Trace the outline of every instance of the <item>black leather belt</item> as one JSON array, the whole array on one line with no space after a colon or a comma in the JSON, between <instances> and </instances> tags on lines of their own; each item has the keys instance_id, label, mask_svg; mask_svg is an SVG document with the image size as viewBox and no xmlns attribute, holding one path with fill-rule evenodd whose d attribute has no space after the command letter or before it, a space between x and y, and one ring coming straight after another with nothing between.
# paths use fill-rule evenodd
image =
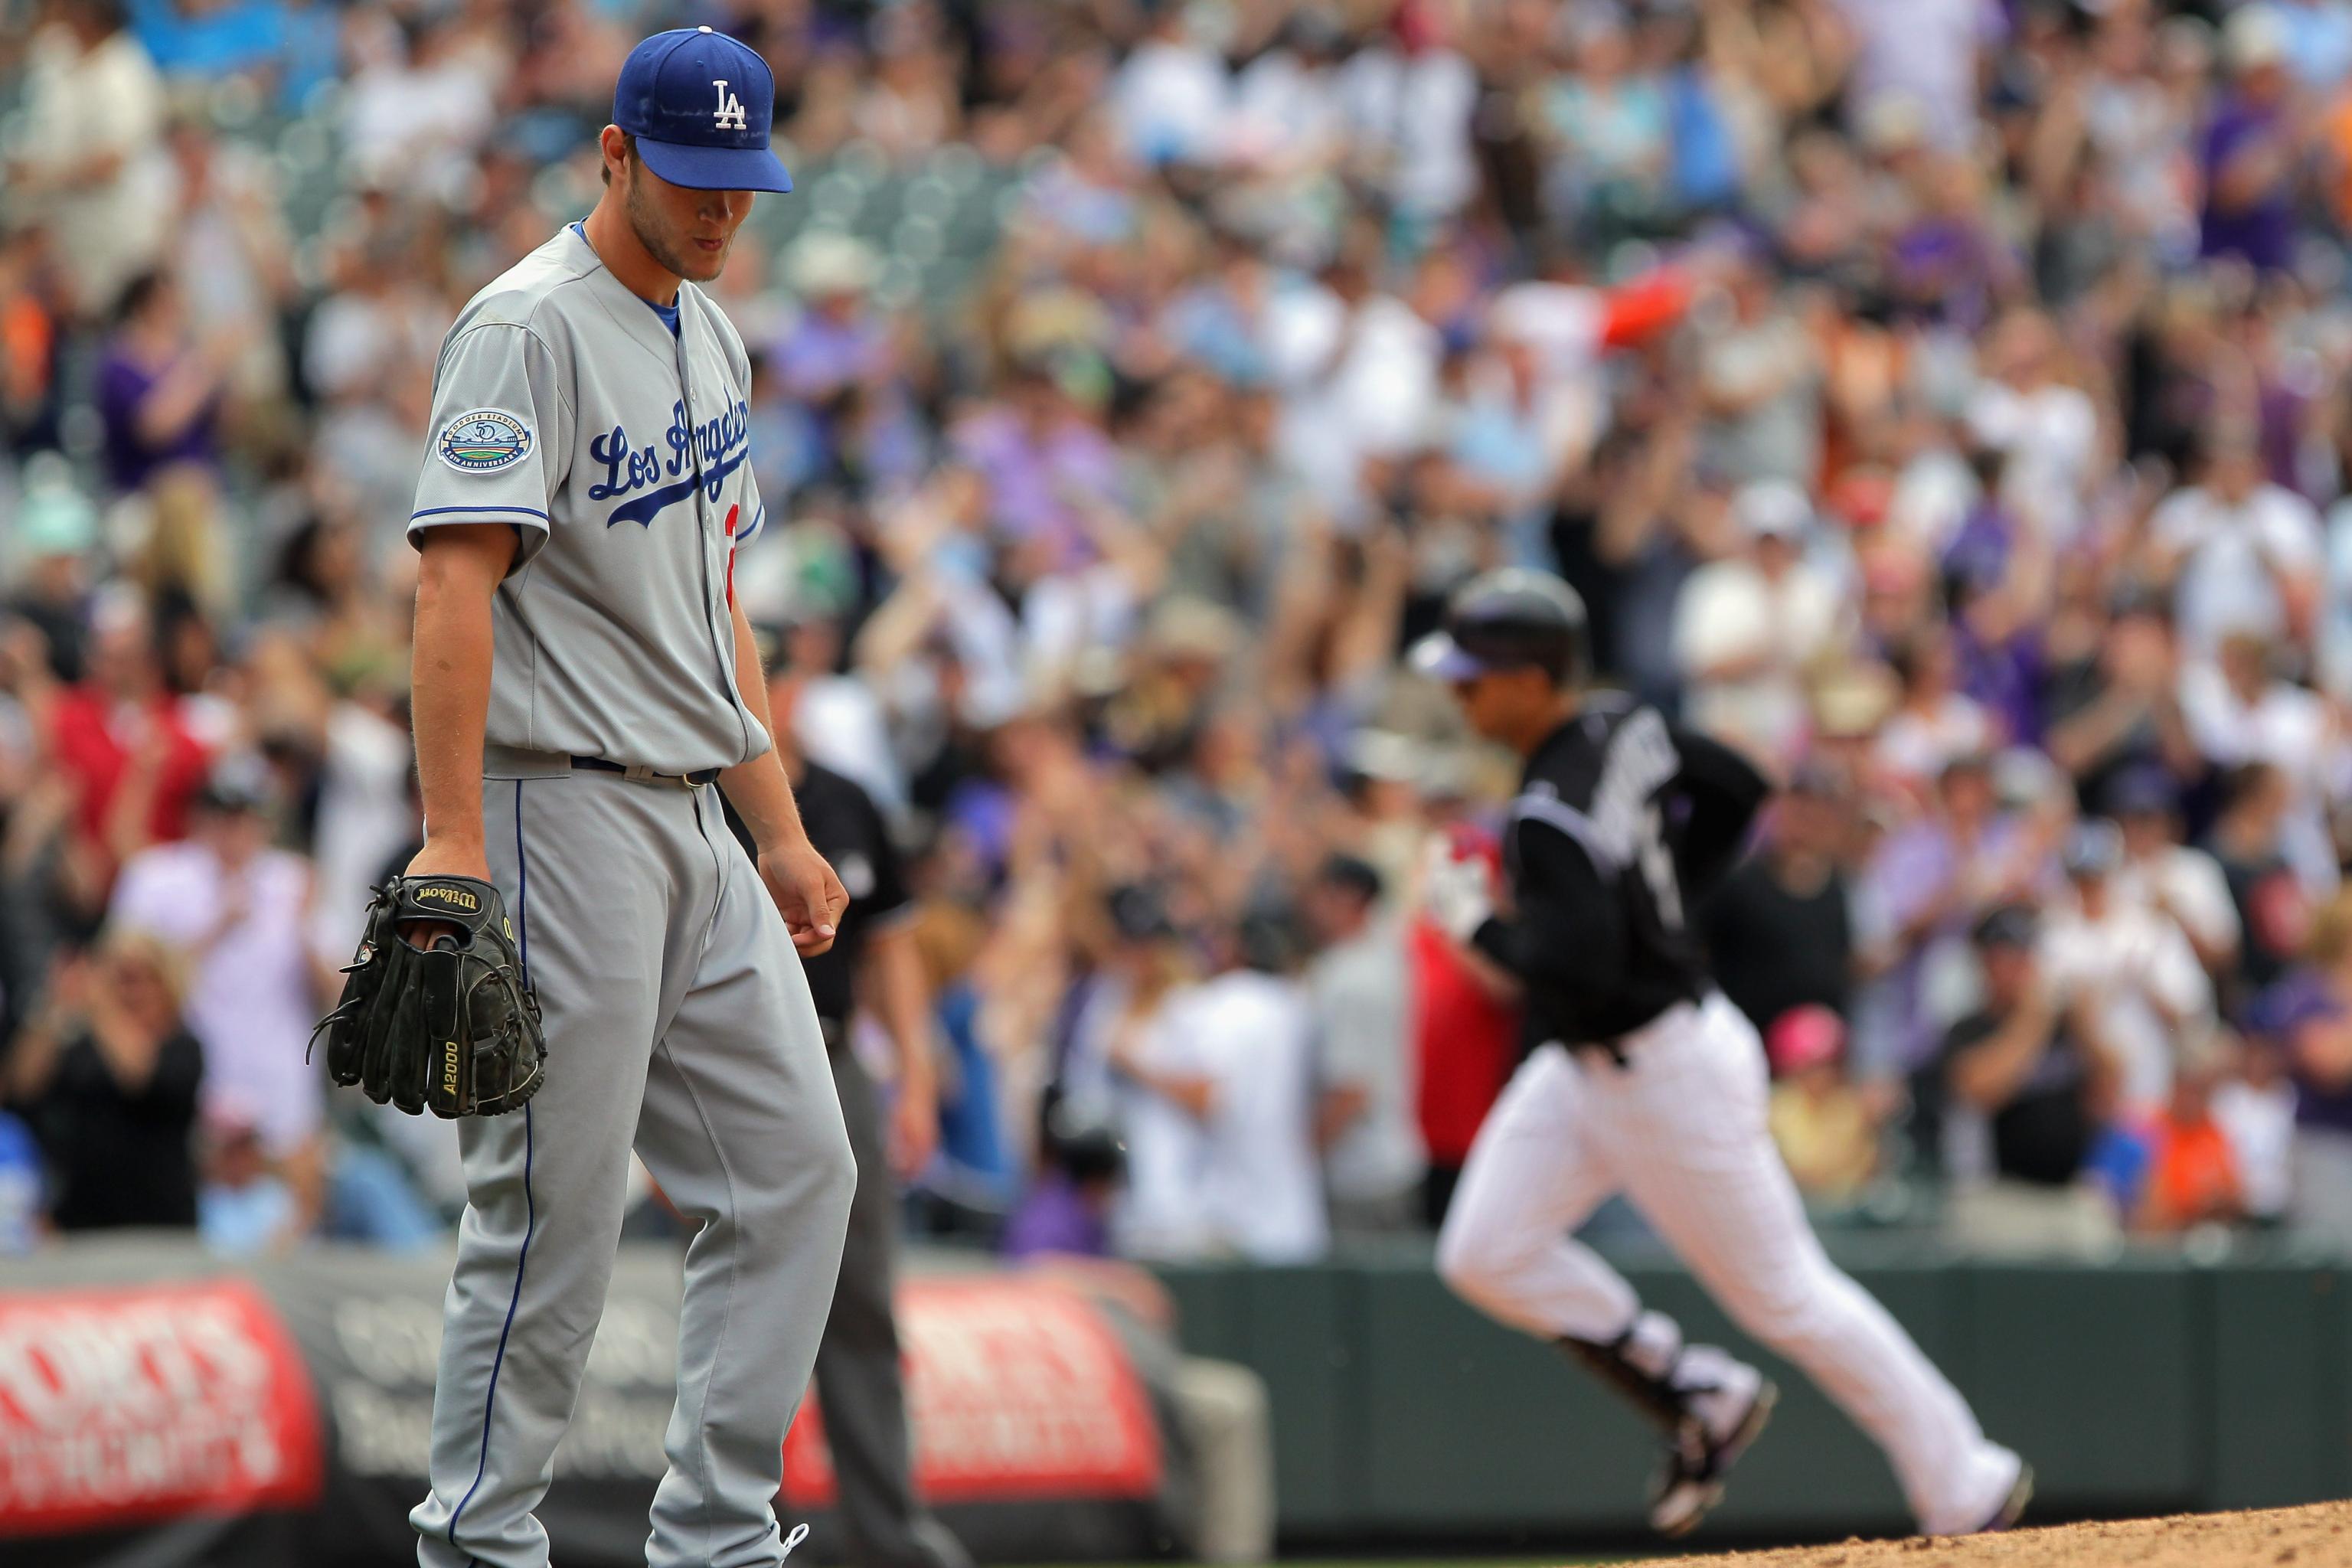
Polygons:
<instances>
[{"instance_id":1,"label":"black leather belt","mask_svg":"<svg viewBox=\"0 0 2352 1568\"><path fill-rule=\"evenodd\" d=\"M1626 1041L1632 1037L1650 1027L1675 1007L1685 1005L1697 1005L1705 1000L1703 994L1678 998L1620 1036L1591 1040L1565 1043L1571 1053L1590 1052L1605 1058L1621 1070L1631 1067Z\"/></svg>"},{"instance_id":2,"label":"black leather belt","mask_svg":"<svg viewBox=\"0 0 2352 1568\"><path fill-rule=\"evenodd\" d=\"M663 773L640 765L628 765L596 757L572 756L567 760L574 769L622 774L633 780L672 785L684 789L698 787L716 781L721 770L714 767L682 774Z\"/></svg>"}]
</instances>

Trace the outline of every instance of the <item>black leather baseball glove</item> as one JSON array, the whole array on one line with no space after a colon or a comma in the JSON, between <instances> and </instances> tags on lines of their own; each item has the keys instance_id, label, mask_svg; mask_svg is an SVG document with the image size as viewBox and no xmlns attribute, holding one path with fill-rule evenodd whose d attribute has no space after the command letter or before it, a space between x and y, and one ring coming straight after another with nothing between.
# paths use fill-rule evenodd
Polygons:
<instances>
[{"instance_id":1,"label":"black leather baseball glove","mask_svg":"<svg viewBox=\"0 0 2352 1568\"><path fill-rule=\"evenodd\" d=\"M537 1000L526 980L502 900L490 883L462 876L395 877L375 891L365 932L351 965L339 1005L314 1029L313 1045L324 1034L330 1078L413 1115L426 1110L442 1118L501 1114L525 1104L543 1081L546 1049Z\"/></svg>"}]
</instances>

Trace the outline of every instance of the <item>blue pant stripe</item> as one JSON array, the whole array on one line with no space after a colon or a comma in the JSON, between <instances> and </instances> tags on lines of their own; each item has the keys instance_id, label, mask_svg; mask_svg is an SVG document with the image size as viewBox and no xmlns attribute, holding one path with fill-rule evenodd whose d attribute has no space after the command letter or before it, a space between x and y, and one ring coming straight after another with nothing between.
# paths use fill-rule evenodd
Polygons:
<instances>
[{"instance_id":1,"label":"blue pant stripe","mask_svg":"<svg viewBox=\"0 0 2352 1568\"><path fill-rule=\"evenodd\" d=\"M451 1517L446 1538L454 1548L460 1520L485 1479L496 1392L522 1287L531 1232L535 1226L535 1205L530 1183L535 1139L530 1103L523 1106L526 1131L526 1155L523 1180L526 1206L526 1234L519 1252L514 1286L496 1352L486 1394L480 1449L476 1478ZM529 977L528 962L527 875L524 858L521 813L521 780L517 780L515 805L515 835L518 871L518 938L526 984ZM468 1556L468 1568L478 1568L474 1559Z\"/></svg>"},{"instance_id":2,"label":"blue pant stripe","mask_svg":"<svg viewBox=\"0 0 2352 1568\"><path fill-rule=\"evenodd\" d=\"M522 848L522 779L515 780L515 829L518 873L518 907L517 910L518 942L523 981L527 987L530 983L528 951L528 890L527 864Z\"/></svg>"}]
</instances>

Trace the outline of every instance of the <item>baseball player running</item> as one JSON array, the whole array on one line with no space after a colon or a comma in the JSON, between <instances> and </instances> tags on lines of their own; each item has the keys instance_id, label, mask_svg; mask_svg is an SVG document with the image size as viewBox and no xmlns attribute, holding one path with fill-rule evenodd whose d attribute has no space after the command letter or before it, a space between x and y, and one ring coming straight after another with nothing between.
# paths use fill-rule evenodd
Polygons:
<instances>
[{"instance_id":1,"label":"baseball player running","mask_svg":"<svg viewBox=\"0 0 2352 1568\"><path fill-rule=\"evenodd\" d=\"M1754 1029L1712 984L1684 911L1735 860L1768 785L1724 745L1669 725L1654 709L1579 690L1589 668L1584 605L1566 584L1546 574L1511 568L1474 580L1454 600L1444 626L1413 649L1415 667L1451 684L1473 727L1527 759L1504 839L1511 914L1493 913L1485 863L1438 858L1429 881L1437 922L1522 978L1535 1048L1519 1068L1476 1138L1438 1244L1439 1268L1451 1289L1496 1319L1561 1344L1664 1431L1668 1449L1650 1516L1669 1535L1691 1530L1721 1498L1726 1471L1768 1420L1776 1390L1755 1370L1713 1346L1686 1344L1674 1321L1642 1307L1628 1282L1570 1235L1611 1194L1622 1192L1741 1327L1801 1366L1889 1454L1923 1533L1956 1535L2007 1527L2027 1502L2031 1474L2013 1452L1986 1440L1967 1404L1880 1306L1826 1259L1766 1128L1766 1062Z\"/></svg>"},{"instance_id":2,"label":"baseball player running","mask_svg":"<svg viewBox=\"0 0 2352 1568\"><path fill-rule=\"evenodd\" d=\"M415 721L426 834L410 876L488 878L510 912L522 968L542 1007L549 1050L543 1088L518 1111L458 1123L469 1195L446 1307L432 1436L431 1494L411 1513L425 1568L547 1568L549 1540L531 1511L547 1489L607 1290L634 1147L676 1206L699 1225L687 1253L668 1468L651 1507L650 1568L777 1568L786 1552L774 1514L783 1433L806 1384L835 1281L855 1178L853 1157L800 963L828 945L845 893L804 832L771 742L760 660L729 580L733 551L763 520L747 458L748 363L738 332L697 286L718 277L756 192L792 189L769 143L773 79L756 52L706 27L659 33L628 55L600 142L605 191L586 221L568 226L470 300L445 340L410 536L422 553L415 643ZM713 782L751 827L756 861L729 834Z\"/></svg>"}]
</instances>

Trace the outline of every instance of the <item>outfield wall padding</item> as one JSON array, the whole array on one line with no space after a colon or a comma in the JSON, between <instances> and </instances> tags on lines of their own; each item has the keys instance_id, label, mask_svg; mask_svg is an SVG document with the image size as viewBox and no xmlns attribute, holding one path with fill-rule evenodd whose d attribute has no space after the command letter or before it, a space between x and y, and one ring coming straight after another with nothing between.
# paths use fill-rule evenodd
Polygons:
<instances>
[{"instance_id":1,"label":"outfield wall padding","mask_svg":"<svg viewBox=\"0 0 2352 1568\"><path fill-rule=\"evenodd\" d=\"M1990 1434L2024 1452L2039 1473L2036 1516L2048 1519L2280 1506L2352 1495L2352 1274L2343 1263L2271 1247L2210 1265L2151 1252L2101 1266L1959 1264L1911 1239L1865 1238L1837 1246L1839 1260L1888 1308L1971 1400ZM1654 1447L1648 1430L1554 1349L1494 1324L1449 1295L1421 1250L1393 1250L1311 1268L1163 1268L1187 1351L1249 1364L1265 1378L1272 1398L1280 1531L1294 1543L1610 1538L1638 1534ZM1723 1342L1769 1369L1784 1394L1770 1431L1748 1458L1711 1530L1741 1538L1900 1531L1909 1517L1880 1453L1801 1374L1735 1331L1683 1270L1653 1250L1616 1257L1644 1301L1677 1316L1692 1337Z\"/></svg>"}]
</instances>

